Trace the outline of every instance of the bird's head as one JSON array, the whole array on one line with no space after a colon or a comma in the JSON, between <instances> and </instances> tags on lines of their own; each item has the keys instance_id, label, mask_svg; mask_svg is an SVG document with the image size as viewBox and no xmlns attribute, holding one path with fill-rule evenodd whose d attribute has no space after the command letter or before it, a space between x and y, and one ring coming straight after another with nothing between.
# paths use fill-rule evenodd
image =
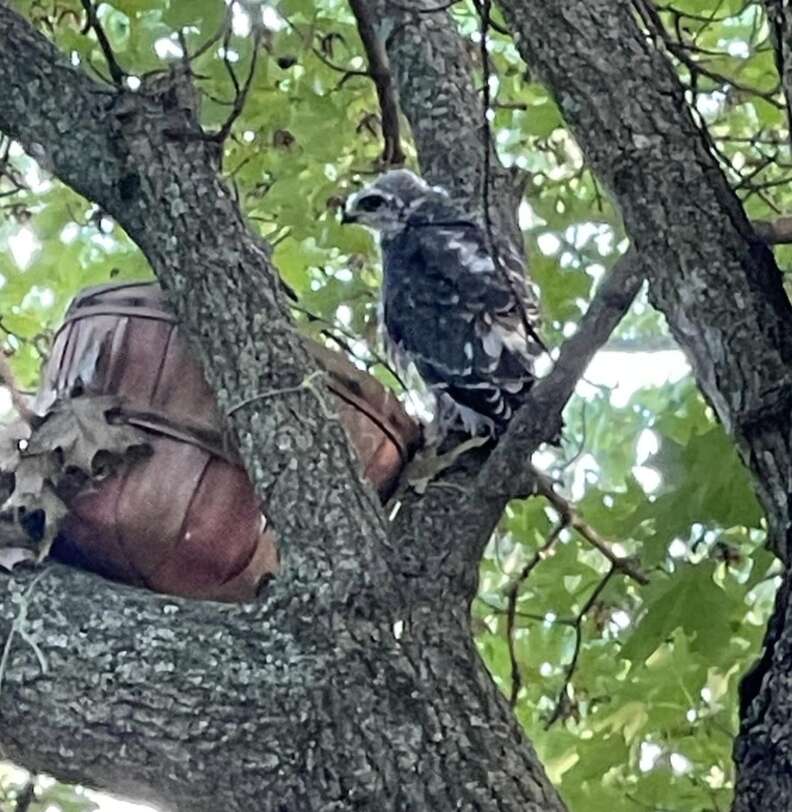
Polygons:
<instances>
[{"instance_id":1,"label":"bird's head","mask_svg":"<svg viewBox=\"0 0 792 812\"><path fill-rule=\"evenodd\" d=\"M400 169L390 171L382 175L374 182L351 196L347 201L342 219L342 223L356 223L377 231L386 236L400 230L416 207L432 194L436 194L441 191L431 186L410 170Z\"/></svg>"}]
</instances>

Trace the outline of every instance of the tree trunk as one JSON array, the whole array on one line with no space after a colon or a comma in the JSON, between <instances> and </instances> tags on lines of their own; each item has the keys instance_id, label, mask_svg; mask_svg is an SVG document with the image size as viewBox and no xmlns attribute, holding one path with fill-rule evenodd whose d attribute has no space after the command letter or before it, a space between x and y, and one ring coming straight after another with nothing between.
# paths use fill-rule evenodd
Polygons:
<instances>
[{"instance_id":1,"label":"tree trunk","mask_svg":"<svg viewBox=\"0 0 792 812\"><path fill-rule=\"evenodd\" d=\"M707 135L696 126L673 67L639 27L628 0L557 0L548 4L523 0L501 0L501 6L516 35L521 54L551 89L588 160L618 202L630 237L649 275L651 300L664 314L675 337L691 361L699 386L736 442L753 477L768 518L770 547L788 562L792 530L792 420L792 310L771 252L756 236L712 153ZM789 573L768 630L763 657L743 684L741 732L735 751L738 779L734 810L780 811L792 809L792 760L790 756L792 691L788 675L792 666L792 617L789 613Z\"/></svg>"},{"instance_id":2,"label":"tree trunk","mask_svg":"<svg viewBox=\"0 0 792 812\"><path fill-rule=\"evenodd\" d=\"M74 68L14 12L0 4L0 126L56 175L117 218L148 258L197 349L222 407L228 408L244 460L278 535L284 569L258 606L221 606L154 596L51 565L38 577L22 574L7 583L7 598L0 602L1 632L11 631L0 701L0 740L6 755L34 769L185 810L471 809L556 811L564 808L501 694L496 690L473 646L468 620L480 550L508 497L487 498L487 509L471 504L467 545L447 523L440 538L425 534L438 525L417 520L411 533L391 533L376 498L358 477L352 455L337 421L325 419L321 391L301 385L311 370L284 304L267 249L246 227L231 195L216 176L216 144L202 136L192 115L191 87L179 74L160 77L136 95L100 87Z\"/></svg>"},{"instance_id":3,"label":"tree trunk","mask_svg":"<svg viewBox=\"0 0 792 812\"><path fill-rule=\"evenodd\" d=\"M28 619L24 628L39 650L16 636L3 688L0 730L5 755L29 767L176 808L201 812L212 810L455 809L552 811L564 809L499 692L494 687L472 645L466 607L415 606L400 615L363 617L346 606L325 606L321 611L297 597L279 596L261 607L229 607L157 597L102 582L91 576L51 566L24 600ZM12 601L4 601L3 621L10 621Z\"/></svg>"},{"instance_id":4,"label":"tree trunk","mask_svg":"<svg viewBox=\"0 0 792 812\"><path fill-rule=\"evenodd\" d=\"M284 570L257 606L220 606L150 595L54 565L7 580L0 606L0 634L10 636L0 675L0 742L6 754L31 768L185 810L395 809L558 810L565 808L473 647L468 619L480 554L508 499L531 491L524 460L558 428L561 410L592 352L605 340L646 274L652 297L693 364L699 384L738 446L755 479L769 520L771 546L786 562L791 541L792 312L771 253L754 232L692 116L673 67L639 27L628 0L500 0L522 55L550 87L588 159L618 203L635 250L599 292L577 336L564 345L555 368L516 418L493 455L473 456L440 487L405 496L395 519L389 523L371 490L361 481L342 430L327 414L322 391L303 385L312 370L288 314L267 247L247 228L230 192L217 177L219 145L201 134L194 117L191 84L178 72L149 79L141 93L118 92L89 80L5 4L0 4L0 130L18 140L47 169L116 218L145 253L191 338L237 436L244 461L278 533ZM517 184L492 156L483 161L483 116L468 54L446 13L424 0L413 10L375 0L371 4L425 173L476 209L489 179L498 227L516 233ZM792 809L790 734L792 628L788 581L781 590L761 661L744 685L736 811Z\"/></svg>"}]
</instances>

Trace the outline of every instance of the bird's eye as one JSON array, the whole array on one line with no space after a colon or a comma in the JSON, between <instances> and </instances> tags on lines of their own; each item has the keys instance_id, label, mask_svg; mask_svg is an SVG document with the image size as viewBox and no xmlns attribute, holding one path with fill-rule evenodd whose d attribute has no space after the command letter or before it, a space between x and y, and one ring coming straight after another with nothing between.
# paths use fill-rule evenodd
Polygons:
<instances>
[{"instance_id":1,"label":"bird's eye","mask_svg":"<svg viewBox=\"0 0 792 812\"><path fill-rule=\"evenodd\" d=\"M383 197L376 195L369 195L358 202L357 207L361 210L367 212L373 212L377 210L385 203L385 199Z\"/></svg>"}]
</instances>

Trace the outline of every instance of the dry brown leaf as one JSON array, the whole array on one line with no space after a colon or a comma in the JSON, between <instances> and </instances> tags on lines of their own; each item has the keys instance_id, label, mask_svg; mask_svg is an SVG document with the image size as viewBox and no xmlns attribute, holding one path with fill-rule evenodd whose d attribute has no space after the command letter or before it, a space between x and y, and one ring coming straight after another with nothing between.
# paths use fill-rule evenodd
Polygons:
<instances>
[{"instance_id":1,"label":"dry brown leaf","mask_svg":"<svg viewBox=\"0 0 792 812\"><path fill-rule=\"evenodd\" d=\"M442 455L438 455L436 448L428 448L422 453L417 454L407 467L402 475L404 481L420 495L424 494L430 482L442 472L455 464L458 458L468 451L483 446L490 440L486 437L474 436L463 442Z\"/></svg>"},{"instance_id":2,"label":"dry brown leaf","mask_svg":"<svg viewBox=\"0 0 792 812\"><path fill-rule=\"evenodd\" d=\"M0 516L0 546L18 551L25 549L29 550L34 558L40 561L46 557L53 542L68 511L65 504L56 493L51 483L44 481L38 493L14 493L3 507L3 512Z\"/></svg>"},{"instance_id":3,"label":"dry brown leaf","mask_svg":"<svg viewBox=\"0 0 792 812\"><path fill-rule=\"evenodd\" d=\"M133 452L147 447L146 433L118 421L120 401L116 396L81 395L57 400L43 417L32 419L32 428L21 420L11 424L0 433L0 471L3 475L3 492L0 496L0 566L8 567L32 558L40 561L46 556L68 511L64 501L84 487L89 480L108 475Z\"/></svg>"},{"instance_id":4,"label":"dry brown leaf","mask_svg":"<svg viewBox=\"0 0 792 812\"><path fill-rule=\"evenodd\" d=\"M22 507L26 504L28 497L36 497L42 490L46 481L55 481L59 472L59 467L52 453L31 455L21 454L18 464L13 470L15 481L13 491L4 505L0 505L2 509Z\"/></svg>"},{"instance_id":5,"label":"dry brown leaf","mask_svg":"<svg viewBox=\"0 0 792 812\"><path fill-rule=\"evenodd\" d=\"M62 456L61 463L64 469L75 467L92 476L98 474L97 455L123 457L132 449L146 447L146 438L143 432L123 423L110 421L118 418L120 399L113 395L85 395L59 400L32 434L25 455L59 451Z\"/></svg>"}]
</instances>

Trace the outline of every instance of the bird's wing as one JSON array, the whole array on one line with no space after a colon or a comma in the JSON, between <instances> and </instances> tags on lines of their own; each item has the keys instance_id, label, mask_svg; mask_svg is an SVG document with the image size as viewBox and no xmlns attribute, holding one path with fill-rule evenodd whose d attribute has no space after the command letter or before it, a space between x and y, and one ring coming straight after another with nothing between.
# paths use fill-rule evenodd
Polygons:
<instances>
[{"instance_id":1,"label":"bird's wing","mask_svg":"<svg viewBox=\"0 0 792 812\"><path fill-rule=\"evenodd\" d=\"M532 376L532 360L542 350L535 331L538 320L537 298L525 278L522 264L516 252L503 242L496 246L497 259L490 250L484 230L476 223L448 211L431 213L419 210L405 232L385 255L386 266L385 295L386 323L392 339L410 355L427 381L471 387L494 384L518 392Z\"/></svg>"}]
</instances>

